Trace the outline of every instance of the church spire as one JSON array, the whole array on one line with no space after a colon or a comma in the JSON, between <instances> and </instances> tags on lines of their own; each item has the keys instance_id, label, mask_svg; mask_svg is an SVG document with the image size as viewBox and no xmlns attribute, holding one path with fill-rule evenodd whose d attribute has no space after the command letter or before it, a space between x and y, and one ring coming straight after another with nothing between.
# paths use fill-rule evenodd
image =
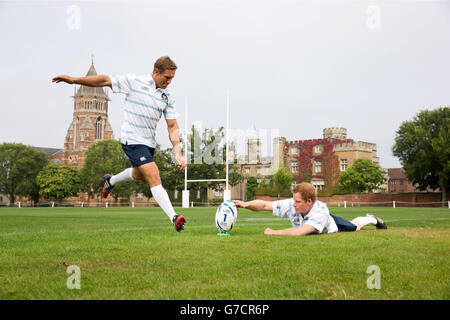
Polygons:
<instances>
[{"instance_id":1,"label":"church spire","mask_svg":"<svg viewBox=\"0 0 450 320\"><path fill-rule=\"evenodd\" d=\"M103 88L99 87L89 87L81 85L78 89L75 96L89 96L96 97L105 98L109 100L107 93L105 92ZM96 68L95 70L94 63L94 56L95 55L91 54L91 64L86 75L86 76L90 76L97 75Z\"/></svg>"},{"instance_id":2,"label":"church spire","mask_svg":"<svg viewBox=\"0 0 450 320\"><path fill-rule=\"evenodd\" d=\"M64 155L63 162L72 166L76 166L80 169L83 167L86 156L86 152L91 145L100 140L105 140L114 139L113 131L108 120L108 98L107 94L102 87L90 87L82 85L78 86L74 86L75 93L74 100L74 105L73 120L68 129L64 145ZM91 58L91 64L86 76L93 76L97 75L94 65L94 56L92 53Z\"/></svg>"}]
</instances>

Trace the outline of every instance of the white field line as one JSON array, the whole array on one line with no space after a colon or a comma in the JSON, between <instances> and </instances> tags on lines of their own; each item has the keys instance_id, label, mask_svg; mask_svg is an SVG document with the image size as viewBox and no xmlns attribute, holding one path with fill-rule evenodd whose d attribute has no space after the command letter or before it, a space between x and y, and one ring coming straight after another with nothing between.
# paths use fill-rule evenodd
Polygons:
<instances>
[{"instance_id":1,"label":"white field line","mask_svg":"<svg viewBox=\"0 0 450 320\"><path fill-rule=\"evenodd\" d=\"M0 233L0 237L4 237L18 235L35 235L42 234L75 233L90 233L113 232L140 231L153 230L164 229L168 227L145 227L123 228L107 229L89 230L83 231L61 230L44 230L33 232L16 232ZM269 221L273 224L286 224L287 219L266 218L243 218L242 221L253 222L253 223L239 223L238 226L249 226L260 225L260 223L254 223L256 222L265 222ZM428 219L402 219L384 220L385 222L408 221L433 221L450 220L450 218L432 218ZM214 224L210 224L206 225L193 225L185 226L191 229L202 229L209 228L214 229Z\"/></svg>"},{"instance_id":2,"label":"white field line","mask_svg":"<svg viewBox=\"0 0 450 320\"><path fill-rule=\"evenodd\" d=\"M113 232L138 231L139 231L166 229L167 227L160 226L162 227L146 227L124 228L109 229L89 230L82 231L64 230L44 230L33 232L18 232L0 233L0 237L4 237L18 235L34 235L43 234L74 233L90 233ZM206 225L199 225L191 226L186 225L186 228L193 229L202 229L209 228L214 229L216 225L212 224ZM272 224L286 224L287 220L280 221L272 220ZM247 224L243 223L239 223L239 226L252 226L256 224L252 223Z\"/></svg>"},{"instance_id":3,"label":"white field line","mask_svg":"<svg viewBox=\"0 0 450 320\"><path fill-rule=\"evenodd\" d=\"M405 221L428 221L445 220L450 220L450 218L430 218L428 219L395 219L389 220L385 220L383 221L388 222Z\"/></svg>"}]
</instances>

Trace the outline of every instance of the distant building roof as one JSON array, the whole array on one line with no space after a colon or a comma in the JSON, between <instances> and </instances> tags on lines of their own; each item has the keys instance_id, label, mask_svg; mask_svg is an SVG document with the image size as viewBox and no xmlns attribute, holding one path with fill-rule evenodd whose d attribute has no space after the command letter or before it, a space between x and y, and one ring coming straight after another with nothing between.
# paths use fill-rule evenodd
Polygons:
<instances>
[{"instance_id":1,"label":"distant building roof","mask_svg":"<svg viewBox=\"0 0 450 320\"><path fill-rule=\"evenodd\" d=\"M62 149L54 148L38 147L34 147L33 145L33 149L34 148L37 150L45 153L47 157L54 157L59 155L63 153L64 150Z\"/></svg>"},{"instance_id":2,"label":"distant building roof","mask_svg":"<svg viewBox=\"0 0 450 320\"><path fill-rule=\"evenodd\" d=\"M388 175L390 179L407 179L406 175L403 169L404 168L388 168Z\"/></svg>"}]
</instances>

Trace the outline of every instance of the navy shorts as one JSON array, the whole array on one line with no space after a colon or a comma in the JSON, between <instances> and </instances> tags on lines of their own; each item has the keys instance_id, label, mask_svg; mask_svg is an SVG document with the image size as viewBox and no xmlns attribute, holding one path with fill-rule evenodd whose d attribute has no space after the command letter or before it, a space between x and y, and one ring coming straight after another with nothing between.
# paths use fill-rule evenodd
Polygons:
<instances>
[{"instance_id":1,"label":"navy shorts","mask_svg":"<svg viewBox=\"0 0 450 320\"><path fill-rule=\"evenodd\" d=\"M139 144L128 145L122 144L122 148L126 155L127 155L131 162L133 167L138 167L144 164L149 163L154 161L153 159L155 148L151 148L147 146Z\"/></svg>"},{"instance_id":2,"label":"navy shorts","mask_svg":"<svg viewBox=\"0 0 450 320\"><path fill-rule=\"evenodd\" d=\"M349 221L337 216L330 214L331 216L334 220L338 228L338 232L343 232L356 231L357 228L358 227Z\"/></svg>"}]
</instances>

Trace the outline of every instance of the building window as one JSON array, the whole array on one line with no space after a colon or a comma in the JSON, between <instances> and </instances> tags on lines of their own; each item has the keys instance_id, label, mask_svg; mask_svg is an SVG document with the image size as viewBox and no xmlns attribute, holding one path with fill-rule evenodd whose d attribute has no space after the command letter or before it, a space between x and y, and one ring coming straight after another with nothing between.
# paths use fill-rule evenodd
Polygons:
<instances>
[{"instance_id":1,"label":"building window","mask_svg":"<svg viewBox=\"0 0 450 320\"><path fill-rule=\"evenodd\" d=\"M348 165L348 160L346 159L341 159L340 162L340 169L341 171L345 171L347 169Z\"/></svg>"},{"instance_id":2,"label":"building window","mask_svg":"<svg viewBox=\"0 0 450 320\"><path fill-rule=\"evenodd\" d=\"M102 110L102 102L96 102L96 110Z\"/></svg>"},{"instance_id":3,"label":"building window","mask_svg":"<svg viewBox=\"0 0 450 320\"><path fill-rule=\"evenodd\" d=\"M315 153L322 153L322 145L316 145L314 149Z\"/></svg>"},{"instance_id":4,"label":"building window","mask_svg":"<svg viewBox=\"0 0 450 320\"><path fill-rule=\"evenodd\" d=\"M291 150L291 154L298 154L298 148L296 147L292 147Z\"/></svg>"},{"instance_id":5,"label":"building window","mask_svg":"<svg viewBox=\"0 0 450 320\"><path fill-rule=\"evenodd\" d=\"M92 108L92 101L85 101L85 109L87 110L91 110Z\"/></svg>"},{"instance_id":6,"label":"building window","mask_svg":"<svg viewBox=\"0 0 450 320\"><path fill-rule=\"evenodd\" d=\"M102 138L102 121L101 117L98 117L96 121L95 128L95 139L97 140L101 140Z\"/></svg>"},{"instance_id":7,"label":"building window","mask_svg":"<svg viewBox=\"0 0 450 320\"><path fill-rule=\"evenodd\" d=\"M223 195L223 191L218 190L214 190L214 196L217 197L222 197Z\"/></svg>"},{"instance_id":8,"label":"building window","mask_svg":"<svg viewBox=\"0 0 450 320\"><path fill-rule=\"evenodd\" d=\"M317 173L318 173L322 172L321 165L322 167L322 162L320 160L316 160L315 163L314 168L314 172Z\"/></svg>"},{"instance_id":9,"label":"building window","mask_svg":"<svg viewBox=\"0 0 450 320\"><path fill-rule=\"evenodd\" d=\"M314 180L312 182L311 180L311 184L316 188L316 190L320 191L318 190L324 190L325 186L325 184L323 180Z\"/></svg>"},{"instance_id":10,"label":"building window","mask_svg":"<svg viewBox=\"0 0 450 320\"><path fill-rule=\"evenodd\" d=\"M298 173L298 163L296 162L292 162L291 165L291 172L294 173Z\"/></svg>"},{"instance_id":11,"label":"building window","mask_svg":"<svg viewBox=\"0 0 450 320\"><path fill-rule=\"evenodd\" d=\"M250 174L250 168L245 168L245 174Z\"/></svg>"}]
</instances>

